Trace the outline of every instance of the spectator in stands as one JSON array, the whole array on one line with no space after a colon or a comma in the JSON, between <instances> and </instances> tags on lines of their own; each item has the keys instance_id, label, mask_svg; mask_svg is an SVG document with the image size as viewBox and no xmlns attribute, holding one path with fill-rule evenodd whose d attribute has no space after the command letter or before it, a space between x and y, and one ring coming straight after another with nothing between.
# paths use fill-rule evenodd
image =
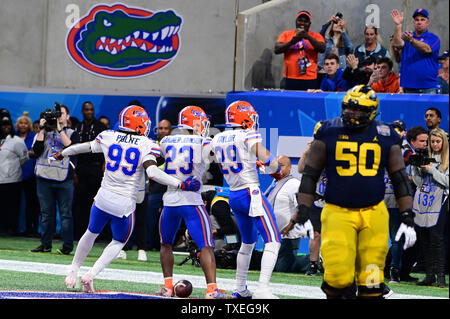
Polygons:
<instances>
[{"instance_id":1,"label":"spectator in stands","mask_svg":"<svg viewBox=\"0 0 450 319\"><path fill-rule=\"evenodd\" d=\"M73 209L74 239L77 240L83 235L88 226L89 222L91 208L96 194L100 187L103 175L104 157L100 152L96 154L90 153L81 154L76 157L76 163L74 185ZM85 101L82 106L81 112L83 116L83 120L76 126L75 130L80 137L80 143L92 141L98 136L97 135L106 129L105 125L94 118L95 111L94 106L91 101Z\"/></svg>"},{"instance_id":2,"label":"spectator in stands","mask_svg":"<svg viewBox=\"0 0 450 319\"><path fill-rule=\"evenodd\" d=\"M305 11L301 11L297 14L296 21L296 30L285 30L278 38L275 44L274 53L279 54L284 53L284 58L283 79L280 88L288 90L301 90L314 89L318 88L319 84L317 80L317 68L318 54L324 52L326 47L324 38L318 33L309 30L311 23L311 16L309 12Z\"/></svg>"},{"instance_id":3,"label":"spectator in stands","mask_svg":"<svg viewBox=\"0 0 450 319\"><path fill-rule=\"evenodd\" d=\"M316 92L327 91L340 92L347 91L350 87L346 80L343 77L343 71L340 67L339 61L339 57L333 53L329 53L324 60L324 65L326 74L320 86L320 90L307 90L310 92Z\"/></svg>"},{"instance_id":4,"label":"spectator in stands","mask_svg":"<svg viewBox=\"0 0 450 319\"><path fill-rule=\"evenodd\" d=\"M412 176L417 188L415 195L413 208L416 213L415 222L419 228L422 249L425 259L426 278L416 284L423 286L429 286L436 282L436 286L442 288L446 287L445 278L445 261L444 238L444 228L448 218L449 170L449 153L448 140L444 131L439 128L430 130L428 148L428 156L434 158L436 162L418 166L415 163L412 169Z\"/></svg>"},{"instance_id":5,"label":"spectator in stands","mask_svg":"<svg viewBox=\"0 0 450 319\"><path fill-rule=\"evenodd\" d=\"M392 71L393 65L392 60L386 57L384 57L377 60L376 67L369 81L368 85L371 86L374 91L378 93L399 93L399 77Z\"/></svg>"},{"instance_id":6,"label":"spectator in stands","mask_svg":"<svg viewBox=\"0 0 450 319\"><path fill-rule=\"evenodd\" d=\"M426 110L425 115L425 123L428 129L428 132L435 128L439 128L442 116L440 110L434 107L430 107Z\"/></svg>"},{"instance_id":7,"label":"spectator in stands","mask_svg":"<svg viewBox=\"0 0 450 319\"><path fill-rule=\"evenodd\" d=\"M61 236L63 240L63 244L62 248L56 251L60 254L69 254L73 249L73 228L72 205L74 188L73 181L74 172L69 160L59 161L53 161L49 163L48 158L57 152L61 152L65 147L79 142L80 138L77 132L67 127L70 114L67 106L61 105L61 116L55 120L56 124L48 123L45 118L40 118L40 131L36 136L32 148L33 153L36 159L37 157L35 170L37 187L37 195L39 199L41 214L41 244L30 252L51 252L52 246L52 241L55 230L56 204L58 204L61 222Z\"/></svg>"},{"instance_id":8,"label":"spectator in stands","mask_svg":"<svg viewBox=\"0 0 450 319\"><path fill-rule=\"evenodd\" d=\"M99 121L103 123L105 125L106 129L110 129L110 121L108 117L103 115L99 117Z\"/></svg>"},{"instance_id":9,"label":"spectator in stands","mask_svg":"<svg viewBox=\"0 0 450 319\"><path fill-rule=\"evenodd\" d=\"M35 120L33 123L33 127L32 131L37 134L38 134L40 130L39 127L39 120Z\"/></svg>"},{"instance_id":10,"label":"spectator in stands","mask_svg":"<svg viewBox=\"0 0 450 319\"><path fill-rule=\"evenodd\" d=\"M359 61L353 54L349 54L347 58L347 66L344 71L343 78L348 82L350 86L354 86L360 84L368 85L367 84L374 70L376 61L374 56L370 55L365 57L362 63L362 67L360 68L358 67Z\"/></svg>"},{"instance_id":11,"label":"spectator in stands","mask_svg":"<svg viewBox=\"0 0 450 319\"><path fill-rule=\"evenodd\" d=\"M148 186L148 203L146 224L147 226L147 249L151 250L152 249L159 250L160 246L159 235L159 223L158 223L161 213L163 205L163 196L167 189L167 186L158 183L150 179ZM172 124L167 119L163 119L158 123L157 128L157 136L156 143L160 141L166 136L170 135L172 131ZM165 165L163 164L158 167L163 170L164 170Z\"/></svg>"},{"instance_id":12,"label":"spectator in stands","mask_svg":"<svg viewBox=\"0 0 450 319\"><path fill-rule=\"evenodd\" d=\"M291 160L286 156L281 156L277 159L281 165L281 169L280 173L274 173L269 175L275 179L265 192L264 194L273 208L276 219L277 226L282 232L292 221L296 217L297 203L297 195L300 184L299 180L291 175ZM308 264L307 256L296 256L300 246L300 236L295 228L282 235L282 241L274 270L281 272L288 272L297 273L304 272Z\"/></svg>"},{"instance_id":13,"label":"spectator in stands","mask_svg":"<svg viewBox=\"0 0 450 319\"><path fill-rule=\"evenodd\" d=\"M34 236L38 235L39 217L39 201L37 197L36 180L34 173L36 158L30 158L22 167L22 175L21 190L23 190L25 201L25 223L26 227L25 231L25 235L30 236ZM17 135L24 140L27 150L30 151L36 134L32 130L32 121L28 116L28 112L24 111L22 116L17 119L15 126Z\"/></svg>"},{"instance_id":14,"label":"spectator in stands","mask_svg":"<svg viewBox=\"0 0 450 319\"><path fill-rule=\"evenodd\" d=\"M402 48L398 46L395 46L391 43L393 43L393 39L394 35L391 35L390 40L390 45L389 52L391 56L393 62L399 64L401 60L401 54ZM403 93L402 91L401 93Z\"/></svg>"},{"instance_id":15,"label":"spectator in stands","mask_svg":"<svg viewBox=\"0 0 450 319\"><path fill-rule=\"evenodd\" d=\"M367 56L374 56L376 60L382 57L390 57L390 53L386 48L382 46L381 42L381 38L379 37L378 30L374 25L370 25L365 27L364 32L365 43L362 44L356 47L354 51L354 55L358 58L359 62L358 67L361 68L363 62Z\"/></svg>"},{"instance_id":16,"label":"spectator in stands","mask_svg":"<svg viewBox=\"0 0 450 319\"><path fill-rule=\"evenodd\" d=\"M415 10L413 16L414 32L408 31L402 32L402 26L404 19L404 15L397 10L392 11L391 16L395 24L394 36L392 45L397 46L402 48L400 67L400 85L405 93L435 94L438 83L438 59L440 47L440 40L438 36L428 31L428 27L430 23L428 11L422 8Z\"/></svg>"},{"instance_id":17,"label":"spectator in stands","mask_svg":"<svg viewBox=\"0 0 450 319\"><path fill-rule=\"evenodd\" d=\"M19 137L15 135L10 114L6 109L1 109L0 112L0 198L1 207L0 212L0 232L9 235L17 235L18 229L18 220L19 214L22 173L21 167L28 161L28 152L24 141Z\"/></svg>"},{"instance_id":18,"label":"spectator in stands","mask_svg":"<svg viewBox=\"0 0 450 319\"><path fill-rule=\"evenodd\" d=\"M325 38L326 42L326 48L324 53L319 54L319 60L318 64L320 68L324 68L324 59L329 53L333 53L337 55L339 59L340 68L345 69L346 67L346 60L347 56L353 52L353 45L349 38L346 26L346 23L343 17L342 13L339 12L331 16L327 23L323 25L320 34ZM330 26L330 29L327 37L325 33Z\"/></svg>"},{"instance_id":19,"label":"spectator in stands","mask_svg":"<svg viewBox=\"0 0 450 319\"><path fill-rule=\"evenodd\" d=\"M440 94L449 94L448 84L449 80L449 50L445 50L441 56L439 56L438 61L442 66L439 70L438 75L439 85L438 83L438 88L440 88Z\"/></svg>"}]
</instances>

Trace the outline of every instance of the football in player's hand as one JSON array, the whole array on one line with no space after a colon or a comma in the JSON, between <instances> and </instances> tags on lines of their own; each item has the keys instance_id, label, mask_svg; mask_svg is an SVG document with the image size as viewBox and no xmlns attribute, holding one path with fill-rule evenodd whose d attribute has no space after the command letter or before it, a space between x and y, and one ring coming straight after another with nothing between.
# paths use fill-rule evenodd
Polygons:
<instances>
[{"instance_id":1,"label":"football in player's hand","mask_svg":"<svg viewBox=\"0 0 450 319\"><path fill-rule=\"evenodd\" d=\"M189 297L192 292L193 288L193 287L190 281L186 280L181 280L174 284L174 291L176 296L181 298L185 298Z\"/></svg>"}]
</instances>

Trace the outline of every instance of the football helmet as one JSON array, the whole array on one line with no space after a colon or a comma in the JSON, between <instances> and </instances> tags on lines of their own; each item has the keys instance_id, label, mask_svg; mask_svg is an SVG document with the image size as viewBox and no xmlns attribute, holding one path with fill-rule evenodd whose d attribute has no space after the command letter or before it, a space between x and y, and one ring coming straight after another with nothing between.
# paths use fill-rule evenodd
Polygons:
<instances>
[{"instance_id":1,"label":"football helmet","mask_svg":"<svg viewBox=\"0 0 450 319\"><path fill-rule=\"evenodd\" d=\"M259 118L258 114L250 103L245 101L235 101L228 106L225 112L225 119L227 127L241 127L245 129L258 129L258 124Z\"/></svg>"},{"instance_id":2,"label":"football helmet","mask_svg":"<svg viewBox=\"0 0 450 319\"><path fill-rule=\"evenodd\" d=\"M150 131L151 122L149 117L146 111L142 107L134 105L130 105L132 106L128 106L121 111L119 117L119 130L126 132L135 133L139 135L145 136L147 137Z\"/></svg>"},{"instance_id":3,"label":"football helmet","mask_svg":"<svg viewBox=\"0 0 450 319\"><path fill-rule=\"evenodd\" d=\"M347 92L342 101L342 110L341 117L345 126L352 128L363 128L369 126L374 119L378 114L379 101L376 93L370 86L358 85L347 91Z\"/></svg>"},{"instance_id":4,"label":"football helmet","mask_svg":"<svg viewBox=\"0 0 450 319\"><path fill-rule=\"evenodd\" d=\"M200 135L204 137L207 137L209 133L210 121L203 109L197 106L187 106L179 112L178 121L178 128L182 129L186 129L193 130L195 134Z\"/></svg>"}]
</instances>

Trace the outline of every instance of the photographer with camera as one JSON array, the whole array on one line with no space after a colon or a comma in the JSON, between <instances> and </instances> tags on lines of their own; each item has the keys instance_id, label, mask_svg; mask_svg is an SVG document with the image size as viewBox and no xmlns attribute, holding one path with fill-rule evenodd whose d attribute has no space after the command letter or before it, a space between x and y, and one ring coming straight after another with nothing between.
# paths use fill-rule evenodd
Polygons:
<instances>
[{"instance_id":1,"label":"photographer with camera","mask_svg":"<svg viewBox=\"0 0 450 319\"><path fill-rule=\"evenodd\" d=\"M434 284L437 276L437 281L436 286L443 288L445 287L445 260L444 237L444 229L448 215L449 171L449 152L447 136L441 128L431 129L429 137L427 151L425 154L419 153L417 157L412 161L412 178L417 187L414 198L413 210L416 214L414 221L419 228L421 240L421 247L424 254L425 262L426 277L417 284L425 287Z\"/></svg>"},{"instance_id":2,"label":"photographer with camera","mask_svg":"<svg viewBox=\"0 0 450 319\"><path fill-rule=\"evenodd\" d=\"M73 164L67 159L60 161L52 161L48 160L57 152L61 152L65 148L80 141L79 134L67 127L67 123L70 116L68 107L55 102L55 106L53 110L48 109L41 113L39 127L40 131L36 136L32 148L36 162L35 170L37 187L37 194L39 199L41 212L41 244L30 252L50 252L52 248L52 241L55 230L56 202L58 203L61 221L61 236L63 240L63 244L62 248L56 251L61 254L70 254L73 248L73 229L72 206L74 185L73 182Z\"/></svg>"},{"instance_id":3,"label":"photographer with camera","mask_svg":"<svg viewBox=\"0 0 450 319\"><path fill-rule=\"evenodd\" d=\"M19 137L15 135L10 114L7 109L0 109L0 198L0 202L2 206L0 213L0 233L5 233L8 235L15 235L18 231L18 214L19 214L22 173L21 167L28 161L28 152L24 141Z\"/></svg>"}]
</instances>

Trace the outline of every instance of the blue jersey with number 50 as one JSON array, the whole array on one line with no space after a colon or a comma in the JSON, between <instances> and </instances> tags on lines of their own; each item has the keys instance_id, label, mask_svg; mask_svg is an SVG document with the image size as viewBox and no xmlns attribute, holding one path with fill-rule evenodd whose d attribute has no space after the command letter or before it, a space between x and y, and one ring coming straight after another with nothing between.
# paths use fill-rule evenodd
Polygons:
<instances>
[{"instance_id":1,"label":"blue jersey with number 50","mask_svg":"<svg viewBox=\"0 0 450 319\"><path fill-rule=\"evenodd\" d=\"M377 204L384 199L385 192L384 172L387 166L390 149L395 144L400 143L400 138L395 129L383 122L374 120L366 130L360 132L351 130L344 126L340 117L335 119L317 123L314 133L314 138L325 143L327 158L325 172L327 179L327 183L325 191L325 201L342 207L353 208L363 208Z\"/></svg>"},{"instance_id":2,"label":"blue jersey with number 50","mask_svg":"<svg viewBox=\"0 0 450 319\"><path fill-rule=\"evenodd\" d=\"M91 143L91 148L93 153L103 153L105 158L105 169L101 187L109 191L123 196L135 201L145 173L142 163L147 159L154 159L160 155L160 149L158 144L152 140L146 137L110 130L101 132Z\"/></svg>"}]
</instances>

